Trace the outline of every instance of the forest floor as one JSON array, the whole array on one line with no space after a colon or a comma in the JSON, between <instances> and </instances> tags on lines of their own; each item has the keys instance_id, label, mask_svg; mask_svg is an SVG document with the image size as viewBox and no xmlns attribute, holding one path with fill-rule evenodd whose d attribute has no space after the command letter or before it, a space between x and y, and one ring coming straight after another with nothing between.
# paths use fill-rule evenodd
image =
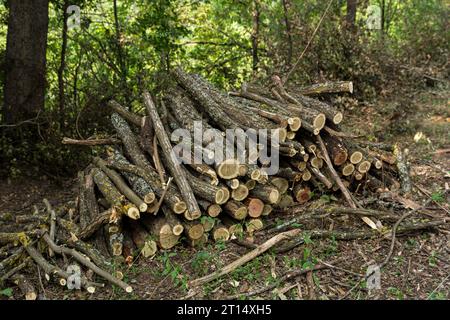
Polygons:
<instances>
[{"instance_id":1,"label":"forest floor","mask_svg":"<svg viewBox=\"0 0 450 320\"><path fill-rule=\"evenodd\" d=\"M297 269L322 261L331 263L336 267L316 271L287 282L278 283L276 290L270 290L251 298L282 299L364 299L450 299L450 222L435 231L397 238L390 262L381 271L381 289L368 292L365 282L357 283L365 274L368 266L383 261L390 250L390 239L339 241L333 239L311 240L286 254L266 253L239 268L230 274L210 283L194 294L186 286L187 281L210 273L238 258L249 250L234 243L212 243L201 249L178 246L173 250L158 253L151 259L138 258L130 268L120 266L128 282L135 288L131 295L110 286L99 290L92 296L84 291L71 292L51 283L45 283L42 288L36 270L28 270L30 278L40 290L40 297L48 299L179 299L189 296L194 299L222 299L235 294L241 294L244 300L246 292L277 283L278 279L289 270ZM450 165L449 154L437 151L450 148L449 129L450 124L449 91L439 90L429 90L399 97L380 99L376 105L364 104L355 105L346 112L346 123L352 125L347 131L378 138L386 142L397 142L409 150L412 179L417 186L410 198L419 203L431 197L434 217L449 218L449 191L444 187L450 183ZM7 181L0 181L0 214L31 212L33 204L42 204L42 198L47 197L55 206L75 198L74 180L57 186L53 181L43 178L35 180L28 179ZM344 220L324 220L320 222L321 230L352 225L357 228L367 228L361 222L351 218ZM14 290L11 299L19 298L19 292ZM287 215L275 217L279 220L288 219ZM262 243L256 235L255 242ZM302 225L305 230L312 226ZM346 293L355 286L350 295ZM413 140L421 135L420 141Z\"/></svg>"}]
</instances>

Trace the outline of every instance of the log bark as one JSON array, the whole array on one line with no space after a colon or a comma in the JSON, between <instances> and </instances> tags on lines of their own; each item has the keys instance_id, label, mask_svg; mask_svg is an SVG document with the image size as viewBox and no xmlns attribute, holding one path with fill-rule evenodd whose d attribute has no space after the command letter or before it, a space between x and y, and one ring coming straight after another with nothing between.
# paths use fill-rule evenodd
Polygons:
<instances>
[{"instance_id":1,"label":"log bark","mask_svg":"<svg viewBox=\"0 0 450 320\"><path fill-rule=\"evenodd\" d=\"M168 223L166 217L159 215L161 216L146 216L141 219L143 223L149 232L155 237L159 247L163 249L170 249L174 247L178 242L181 236L173 234L172 226Z\"/></svg>"},{"instance_id":2,"label":"log bark","mask_svg":"<svg viewBox=\"0 0 450 320\"><path fill-rule=\"evenodd\" d=\"M113 100L112 100L108 102L108 106L116 113L118 114L129 122L139 127L141 127L143 123L143 117L137 115L129 111L124 107L117 102Z\"/></svg>"},{"instance_id":3,"label":"log bark","mask_svg":"<svg viewBox=\"0 0 450 320\"><path fill-rule=\"evenodd\" d=\"M140 212L146 212L148 207L146 203L127 185L122 176L112 169L108 168L106 161L105 161L98 157L93 158L93 163L99 167L114 183L118 190L132 203L137 206Z\"/></svg>"},{"instance_id":4,"label":"log bark","mask_svg":"<svg viewBox=\"0 0 450 320\"><path fill-rule=\"evenodd\" d=\"M273 204L278 202L280 198L280 193L277 188L269 186L270 185L257 185L254 189L250 191L250 195L252 196L260 199L266 203Z\"/></svg>"},{"instance_id":5,"label":"log bark","mask_svg":"<svg viewBox=\"0 0 450 320\"><path fill-rule=\"evenodd\" d=\"M187 206L189 212L191 216L200 216L201 212L194 194L190 185L187 180L185 172L174 155L171 144L151 97L149 93L145 91L143 96L146 107L153 124L154 129L164 155L167 161L166 166L173 177Z\"/></svg>"},{"instance_id":6,"label":"log bark","mask_svg":"<svg viewBox=\"0 0 450 320\"><path fill-rule=\"evenodd\" d=\"M248 213L248 210L246 206L241 203L234 200L229 200L223 207L224 211L233 218L237 220L241 220L245 219Z\"/></svg>"},{"instance_id":7,"label":"log bark","mask_svg":"<svg viewBox=\"0 0 450 320\"><path fill-rule=\"evenodd\" d=\"M328 82L316 84L304 87L299 89L299 92L304 95L314 95L326 93L353 93L353 82L345 81L338 81L334 82Z\"/></svg>"}]
</instances>

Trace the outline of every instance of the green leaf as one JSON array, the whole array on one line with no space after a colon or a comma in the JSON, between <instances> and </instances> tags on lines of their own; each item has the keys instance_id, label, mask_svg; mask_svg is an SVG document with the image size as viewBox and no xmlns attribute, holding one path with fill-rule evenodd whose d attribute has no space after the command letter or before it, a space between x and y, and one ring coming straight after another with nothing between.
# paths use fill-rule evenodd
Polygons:
<instances>
[{"instance_id":1,"label":"green leaf","mask_svg":"<svg viewBox=\"0 0 450 320\"><path fill-rule=\"evenodd\" d=\"M4 290L0 291L0 295L3 295L9 298L10 297L12 297L13 293L13 292L12 288L5 288L7 289L2 289Z\"/></svg>"}]
</instances>

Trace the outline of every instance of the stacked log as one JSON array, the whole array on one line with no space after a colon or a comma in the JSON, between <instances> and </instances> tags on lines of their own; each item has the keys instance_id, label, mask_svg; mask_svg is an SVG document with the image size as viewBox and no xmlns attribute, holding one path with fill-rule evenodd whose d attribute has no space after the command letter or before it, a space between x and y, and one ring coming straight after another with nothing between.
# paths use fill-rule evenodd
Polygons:
<instances>
[{"instance_id":1,"label":"stacked log","mask_svg":"<svg viewBox=\"0 0 450 320\"><path fill-rule=\"evenodd\" d=\"M154 255L156 248L169 249L186 239L187 244L201 246L208 240L227 241L245 233L252 234L263 228L267 216L295 205L306 205L315 194L341 192L350 206L356 208L352 192L363 187L372 191L390 186L385 182L396 181L397 169L394 155L389 152L354 140L340 130L339 125L345 120L343 112L317 97L322 94L352 92L352 82L342 82L319 84L304 88L291 90L284 88L278 77L274 77L271 90L251 85L244 85L239 92L223 93L198 75L189 74L178 68L170 73L174 81L157 102L147 91L143 91L143 103L146 108L146 116L135 114L114 100L108 103L112 110L111 122L120 140L105 146L104 157L95 157L86 173L96 185L95 195L111 213L105 232L110 252L114 255L130 256L139 252L146 256ZM274 174L267 171L274 158L267 157L268 149L278 154L279 168ZM259 140L255 141L248 135L228 137L230 130L236 134L254 130ZM94 220L89 214L83 214L82 227L89 225L89 219ZM362 218L370 227L376 228L375 223L367 216ZM85 204L79 209L85 211L93 204ZM86 177L80 173L80 181L86 184ZM191 139L184 140L180 132L187 134ZM218 138L224 139L223 145L216 144ZM267 145L261 144L261 137L267 139ZM387 171L392 178L382 179ZM86 199L83 192L79 199Z\"/></svg>"}]
</instances>

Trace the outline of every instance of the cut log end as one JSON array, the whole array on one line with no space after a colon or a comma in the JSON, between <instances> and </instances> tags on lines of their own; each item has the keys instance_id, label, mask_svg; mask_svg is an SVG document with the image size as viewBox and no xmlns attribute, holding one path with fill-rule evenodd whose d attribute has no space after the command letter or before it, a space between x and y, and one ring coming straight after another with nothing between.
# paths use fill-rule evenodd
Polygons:
<instances>
[{"instance_id":1,"label":"cut log end","mask_svg":"<svg viewBox=\"0 0 450 320\"><path fill-rule=\"evenodd\" d=\"M229 190L225 187L220 187L218 191L216 192L215 199L216 204L218 204L218 205L226 203L229 199L230 198L230 194Z\"/></svg>"},{"instance_id":2,"label":"cut log end","mask_svg":"<svg viewBox=\"0 0 450 320\"><path fill-rule=\"evenodd\" d=\"M236 200L237 201L241 201L248 197L249 192L248 188L244 185L246 184L241 184L234 190L232 190L231 195L232 199Z\"/></svg>"},{"instance_id":3,"label":"cut log end","mask_svg":"<svg viewBox=\"0 0 450 320\"><path fill-rule=\"evenodd\" d=\"M179 236L174 235L174 234L170 225L166 224L161 227L159 234L159 244L162 249L170 249L174 247L178 242L179 238Z\"/></svg>"},{"instance_id":4,"label":"cut log end","mask_svg":"<svg viewBox=\"0 0 450 320\"><path fill-rule=\"evenodd\" d=\"M356 165L357 164L361 162L363 158L363 154L359 151L357 151L352 153L349 159L351 163Z\"/></svg>"},{"instance_id":5,"label":"cut log end","mask_svg":"<svg viewBox=\"0 0 450 320\"><path fill-rule=\"evenodd\" d=\"M172 231L175 236L179 236L183 233L184 229L183 225L179 224L178 224L174 226L173 225Z\"/></svg>"},{"instance_id":6,"label":"cut log end","mask_svg":"<svg viewBox=\"0 0 450 320\"><path fill-rule=\"evenodd\" d=\"M256 232L257 231L262 229L264 225L261 219L250 219L246 224L246 228L247 232L252 233Z\"/></svg>"},{"instance_id":7,"label":"cut log end","mask_svg":"<svg viewBox=\"0 0 450 320\"><path fill-rule=\"evenodd\" d=\"M338 112L334 115L333 119L333 123L336 124L336 125L341 123L343 119L343 115L342 112Z\"/></svg>"},{"instance_id":8,"label":"cut log end","mask_svg":"<svg viewBox=\"0 0 450 320\"><path fill-rule=\"evenodd\" d=\"M342 169L342 175L344 176L348 176L352 175L355 170L355 166L351 163L349 163L345 165L344 166Z\"/></svg>"},{"instance_id":9,"label":"cut log end","mask_svg":"<svg viewBox=\"0 0 450 320\"><path fill-rule=\"evenodd\" d=\"M228 241L230 238L230 233L228 229L224 227L218 227L220 228L216 228L213 233L213 237L215 241Z\"/></svg>"},{"instance_id":10,"label":"cut log end","mask_svg":"<svg viewBox=\"0 0 450 320\"><path fill-rule=\"evenodd\" d=\"M138 220L140 217L140 210L134 206L128 206L130 207L126 208L126 215L132 219L134 220ZM147 210L147 204L145 209Z\"/></svg>"},{"instance_id":11,"label":"cut log end","mask_svg":"<svg viewBox=\"0 0 450 320\"><path fill-rule=\"evenodd\" d=\"M365 160L361 162L358 166L358 171L361 173L365 173L369 171L371 166L371 163L369 161Z\"/></svg>"},{"instance_id":12,"label":"cut log end","mask_svg":"<svg viewBox=\"0 0 450 320\"><path fill-rule=\"evenodd\" d=\"M264 204L263 210L261 214L262 216L266 216L270 215L270 214L273 210L272 206L268 204Z\"/></svg>"},{"instance_id":13,"label":"cut log end","mask_svg":"<svg viewBox=\"0 0 450 320\"><path fill-rule=\"evenodd\" d=\"M301 127L301 119L298 117L292 117L288 119L288 121L289 127L292 132L294 132L298 131ZM287 138L289 138L288 135Z\"/></svg>"},{"instance_id":14,"label":"cut log end","mask_svg":"<svg viewBox=\"0 0 450 320\"><path fill-rule=\"evenodd\" d=\"M314 129L320 130L324 128L326 122L326 118L325 114L321 113L314 118L313 125Z\"/></svg>"},{"instance_id":15,"label":"cut log end","mask_svg":"<svg viewBox=\"0 0 450 320\"><path fill-rule=\"evenodd\" d=\"M226 179L227 180L236 178L239 174L239 166L240 166L239 162L235 159L228 159L219 164L217 168L217 173L222 179Z\"/></svg>"},{"instance_id":16,"label":"cut log end","mask_svg":"<svg viewBox=\"0 0 450 320\"><path fill-rule=\"evenodd\" d=\"M139 211L141 212L145 212L148 210L148 206L147 203L143 202L145 203L141 203L139 206Z\"/></svg>"},{"instance_id":17,"label":"cut log end","mask_svg":"<svg viewBox=\"0 0 450 320\"><path fill-rule=\"evenodd\" d=\"M187 233L189 238L193 240L196 240L201 238L204 233L204 229L203 225L199 223L200 224L195 224L193 225L189 228Z\"/></svg>"},{"instance_id":18,"label":"cut log end","mask_svg":"<svg viewBox=\"0 0 450 320\"><path fill-rule=\"evenodd\" d=\"M219 216L219 215L222 211L222 209L220 205L216 204L213 204L208 207L207 212L210 217L215 217Z\"/></svg>"},{"instance_id":19,"label":"cut log end","mask_svg":"<svg viewBox=\"0 0 450 320\"><path fill-rule=\"evenodd\" d=\"M248 215L253 218L256 218L262 215L264 209L264 205L263 201L257 198L248 198L245 203L247 205L248 211Z\"/></svg>"},{"instance_id":20,"label":"cut log end","mask_svg":"<svg viewBox=\"0 0 450 320\"><path fill-rule=\"evenodd\" d=\"M144 202L148 204L152 204L156 199L155 193L151 192L147 194L143 197Z\"/></svg>"},{"instance_id":21,"label":"cut log end","mask_svg":"<svg viewBox=\"0 0 450 320\"><path fill-rule=\"evenodd\" d=\"M173 211L177 214L183 214L186 210L187 212L187 206L185 202L183 201L181 201L177 203L172 207Z\"/></svg>"}]
</instances>

